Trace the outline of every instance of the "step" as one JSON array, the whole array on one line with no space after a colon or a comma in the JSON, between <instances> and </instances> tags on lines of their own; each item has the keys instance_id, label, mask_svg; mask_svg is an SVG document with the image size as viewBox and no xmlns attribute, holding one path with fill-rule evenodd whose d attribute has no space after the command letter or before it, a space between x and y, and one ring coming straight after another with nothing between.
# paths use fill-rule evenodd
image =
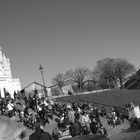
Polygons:
<instances>
[{"instance_id":1,"label":"step","mask_svg":"<svg viewBox=\"0 0 140 140\"><path fill-rule=\"evenodd\" d=\"M119 125L114 127L107 124L107 122L106 118L101 117L100 119L103 125L106 129L108 133L109 136L115 135L116 134L122 132L123 129L128 129L130 126L129 122L127 120L123 121L125 122Z\"/></svg>"},{"instance_id":2,"label":"step","mask_svg":"<svg viewBox=\"0 0 140 140\"><path fill-rule=\"evenodd\" d=\"M108 130L108 134L110 135L114 135L118 133L123 132L121 131L127 129L131 126L128 124L124 124L126 125L122 125L114 127L111 131L111 128L109 132Z\"/></svg>"}]
</instances>

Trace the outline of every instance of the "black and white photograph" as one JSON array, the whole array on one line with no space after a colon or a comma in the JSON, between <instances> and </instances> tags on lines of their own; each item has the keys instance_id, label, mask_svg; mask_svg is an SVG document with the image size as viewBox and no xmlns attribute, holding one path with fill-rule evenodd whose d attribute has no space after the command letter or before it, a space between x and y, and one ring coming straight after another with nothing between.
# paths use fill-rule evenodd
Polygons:
<instances>
[{"instance_id":1,"label":"black and white photograph","mask_svg":"<svg viewBox=\"0 0 140 140\"><path fill-rule=\"evenodd\" d=\"M140 0L0 0L0 140L140 140Z\"/></svg>"}]
</instances>

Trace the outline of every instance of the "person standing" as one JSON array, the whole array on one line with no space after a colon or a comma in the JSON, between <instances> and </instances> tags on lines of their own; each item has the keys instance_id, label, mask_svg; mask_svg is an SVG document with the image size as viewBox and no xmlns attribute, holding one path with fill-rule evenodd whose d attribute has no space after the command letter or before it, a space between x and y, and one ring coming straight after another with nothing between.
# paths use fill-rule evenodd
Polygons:
<instances>
[{"instance_id":1,"label":"person standing","mask_svg":"<svg viewBox=\"0 0 140 140\"><path fill-rule=\"evenodd\" d=\"M52 137L48 132L44 131L44 125L42 124L37 124L36 129L35 127L35 132L33 133L29 136L29 140L52 140Z\"/></svg>"},{"instance_id":2,"label":"person standing","mask_svg":"<svg viewBox=\"0 0 140 140\"><path fill-rule=\"evenodd\" d=\"M69 131L71 136L73 137L78 136L78 130L73 122L70 122L70 124Z\"/></svg>"},{"instance_id":3,"label":"person standing","mask_svg":"<svg viewBox=\"0 0 140 140\"><path fill-rule=\"evenodd\" d=\"M88 115L85 111L84 114L82 116L82 124L83 128L87 129L87 132L90 132L90 126L91 120L90 120Z\"/></svg>"},{"instance_id":4,"label":"person standing","mask_svg":"<svg viewBox=\"0 0 140 140\"><path fill-rule=\"evenodd\" d=\"M98 122L100 126L102 126L102 122L101 124L99 113L97 108L95 106L93 112L93 113L95 116L96 121Z\"/></svg>"},{"instance_id":5,"label":"person standing","mask_svg":"<svg viewBox=\"0 0 140 140\"><path fill-rule=\"evenodd\" d=\"M97 133L98 129L98 123L94 117L91 121L90 126L90 131L95 135Z\"/></svg>"}]
</instances>

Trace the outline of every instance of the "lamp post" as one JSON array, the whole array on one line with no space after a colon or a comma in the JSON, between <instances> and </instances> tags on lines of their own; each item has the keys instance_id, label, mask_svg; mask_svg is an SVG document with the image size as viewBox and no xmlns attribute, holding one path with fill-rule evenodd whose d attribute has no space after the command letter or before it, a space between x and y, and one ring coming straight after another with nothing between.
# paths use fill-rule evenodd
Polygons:
<instances>
[{"instance_id":1,"label":"lamp post","mask_svg":"<svg viewBox=\"0 0 140 140\"><path fill-rule=\"evenodd\" d=\"M41 73L42 78L43 82L44 90L45 95L47 96L47 93L45 83L43 72L43 68L42 65L40 65L39 70Z\"/></svg>"}]
</instances>

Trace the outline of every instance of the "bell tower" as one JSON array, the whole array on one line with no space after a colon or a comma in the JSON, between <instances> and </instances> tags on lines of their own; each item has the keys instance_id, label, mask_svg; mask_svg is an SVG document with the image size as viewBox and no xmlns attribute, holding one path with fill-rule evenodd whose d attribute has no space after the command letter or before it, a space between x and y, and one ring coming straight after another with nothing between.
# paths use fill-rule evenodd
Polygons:
<instances>
[{"instance_id":1,"label":"bell tower","mask_svg":"<svg viewBox=\"0 0 140 140\"><path fill-rule=\"evenodd\" d=\"M3 77L8 78L12 78L12 76L11 71L9 58L6 58L6 57L2 50L2 47L0 47L0 78L5 78Z\"/></svg>"},{"instance_id":2,"label":"bell tower","mask_svg":"<svg viewBox=\"0 0 140 140\"><path fill-rule=\"evenodd\" d=\"M6 89L7 93L8 91L11 96L13 99L14 92L20 91L21 89L20 80L18 79L12 78L10 63L9 57L8 59L3 52L2 47L0 47L0 92L2 99L5 95L4 93Z\"/></svg>"}]
</instances>

